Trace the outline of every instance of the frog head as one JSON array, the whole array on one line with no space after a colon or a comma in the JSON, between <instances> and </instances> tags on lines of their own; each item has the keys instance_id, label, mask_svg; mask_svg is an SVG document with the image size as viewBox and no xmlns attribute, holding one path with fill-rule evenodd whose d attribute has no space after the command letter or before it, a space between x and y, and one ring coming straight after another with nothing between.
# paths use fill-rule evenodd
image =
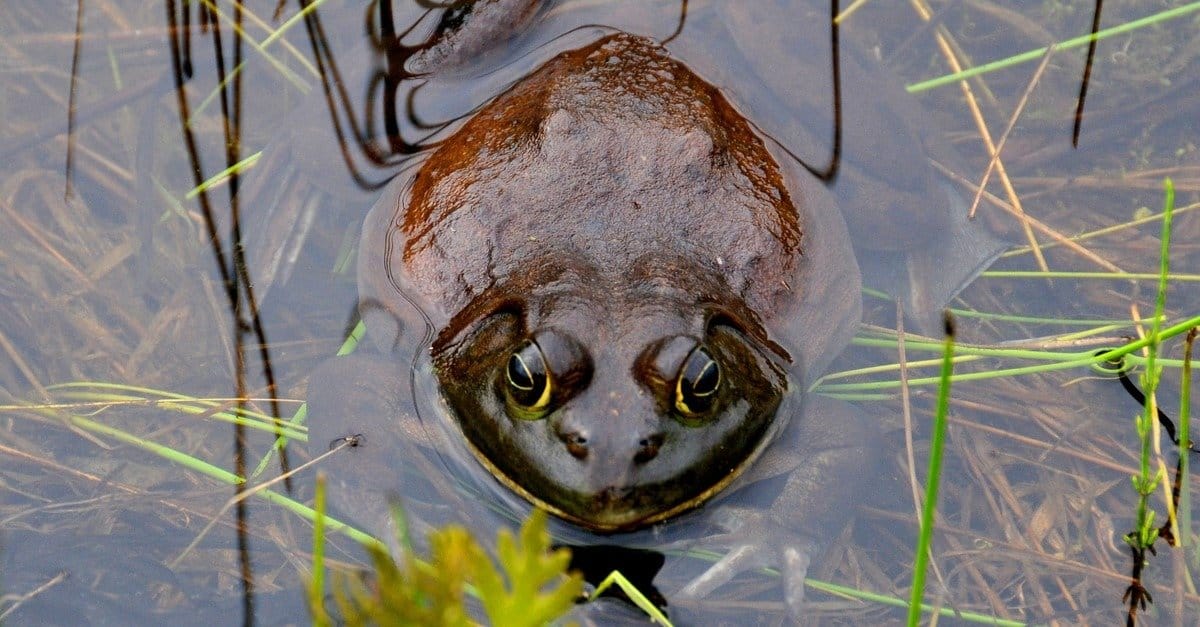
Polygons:
<instances>
[{"instance_id":1,"label":"frog head","mask_svg":"<svg viewBox=\"0 0 1200 627\"><path fill-rule=\"evenodd\" d=\"M755 318L740 302L705 298L719 278L702 272L684 278L677 274L681 262L648 256L615 281L571 264L538 263L537 271L488 291L451 321L433 344L433 360L443 394L476 457L507 487L558 516L597 531L615 531L647 525L699 505L732 481L752 462L782 420L775 420L788 387L783 350L769 341Z\"/></svg>"}]
</instances>

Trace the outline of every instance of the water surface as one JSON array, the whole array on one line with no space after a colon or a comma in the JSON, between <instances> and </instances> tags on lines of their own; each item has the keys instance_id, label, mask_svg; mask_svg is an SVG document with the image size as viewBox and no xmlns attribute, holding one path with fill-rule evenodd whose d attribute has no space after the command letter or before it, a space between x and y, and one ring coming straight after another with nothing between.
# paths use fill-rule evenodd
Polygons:
<instances>
[{"instance_id":1,"label":"water surface","mask_svg":"<svg viewBox=\"0 0 1200 627\"><path fill-rule=\"evenodd\" d=\"M309 562L310 526L283 508L252 498L245 505L246 532L239 543L232 486L149 451L97 426L101 424L235 471L235 430L206 411L196 415L146 401L148 392L119 390L134 402L99 399L97 383L139 386L210 399L222 410L235 405L238 353L246 356L242 388L254 407L271 413L256 334L237 328L220 265L231 261L229 182L207 192L221 247L214 252L181 126L166 10L162 3L84 3L82 17L69 5L11 1L0 8L0 151L6 168L0 175L0 404L0 585L7 596L43 589L6 618L13 624L80 623L235 622L249 609L263 623L307 621L301 592ZM384 141L387 100L364 86L388 63L365 42L363 7L331 1L317 9L328 55L318 64L305 22L298 20L260 54L246 46L239 159L263 152L242 185L238 209L249 226L269 207L300 207L280 214L284 225L312 223L293 270L263 293L261 316L282 416L294 413L313 369L336 351L353 316L356 286L346 268L361 218L384 182L461 116L587 29L554 39L579 24L608 25L666 38L677 25L671 10L645 23L585 2L587 21L555 23L502 51L502 72L472 78L469 69L410 94L420 80L398 86L400 143ZM1132 529L1136 500L1129 481L1140 455L1132 418L1140 409L1114 381L1077 368L955 384L929 601L1005 619L1111 624L1123 618L1131 561L1121 536ZM1053 271L1157 273L1160 221L1132 222L1160 211L1162 177L1174 178L1177 195L1166 315L1170 324L1200 313L1194 286L1200 221L1193 216L1200 176L1196 144L1195 14L1105 39L1096 48L1077 148L1071 138L1087 47L1058 51L1050 58L1004 146L1004 168L1025 212L1064 237L1090 234L1073 249L1039 227L1030 227ZM1016 321L960 315L961 341L1073 352L1119 344L1137 332L1129 320L1153 312L1154 281L1070 276L1040 278L983 276L953 306L964 311L1027 317ZM940 27L928 28L908 5L874 2L851 17L848 29L903 82L914 83L949 72L936 38L947 35L974 66L1086 34L1092 26L1090 3L1043 3L1037 6L950 2L935 4ZM916 525L898 388L869 390L887 435L879 489L811 577L906 599ZM201 180L226 168L225 129L212 36L192 14L187 99ZM1187 587L1191 552L1160 545L1143 577L1154 598L1146 623L1183 624L1200 609ZM988 157L957 83L922 91L918 97L964 158L951 168L978 182ZM970 82L992 137L998 141L1039 63L1036 58ZM782 613L769 579L731 587L705 608L722 612ZM810 591L815 611L830 622L896 622L899 611ZM911 402L916 477L923 482L933 387L914 384ZM834 365L834 371L898 362L895 348L859 348ZM259 43L298 11L290 4L276 20L266 5L249 7L265 25L247 19L247 36ZM1105 2L1101 28L1144 18L1160 5ZM247 431L241 446L250 472L269 451L272 433ZM895 328L894 303L867 298L867 324ZM960 365L963 372L985 372L1038 363L990 357ZM1159 403L1178 416L1179 373L1168 366ZM985 199L980 211L1020 241L1024 228ZM332 58L342 76L346 99L333 89L334 115L322 94ZM1020 250L996 264L998 270L1037 270L1036 255ZM422 7L397 3L394 21L403 26L421 19ZM233 67L231 23L222 20L225 71ZM295 498L308 499L311 472L295 478ZM352 541L337 539L336 559L357 557ZM278 476L280 465L272 456L255 483ZM1181 358L1181 335L1165 343L1164 356ZM907 361L929 359L935 353L909 345ZM291 467L310 459L302 447L292 446ZM850 380L894 381L895 370ZM987 190L1010 200L994 174ZM1161 490L1150 505L1166 517ZM1165 465L1176 460L1163 438ZM241 581L252 572L252 595Z\"/></svg>"}]
</instances>

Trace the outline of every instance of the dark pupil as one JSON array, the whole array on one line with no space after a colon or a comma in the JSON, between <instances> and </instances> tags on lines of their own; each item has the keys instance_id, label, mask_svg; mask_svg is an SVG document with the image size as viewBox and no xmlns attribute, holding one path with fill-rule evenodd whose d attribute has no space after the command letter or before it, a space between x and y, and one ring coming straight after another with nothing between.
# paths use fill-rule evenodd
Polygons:
<instances>
[{"instance_id":1,"label":"dark pupil","mask_svg":"<svg viewBox=\"0 0 1200 627\"><path fill-rule=\"evenodd\" d=\"M682 381L681 390L684 396L683 400L694 410L698 411L712 401L711 397L715 393L720 381L719 366L703 348L699 348L690 355L685 365L682 375Z\"/></svg>"},{"instance_id":2,"label":"dark pupil","mask_svg":"<svg viewBox=\"0 0 1200 627\"><path fill-rule=\"evenodd\" d=\"M543 361L539 349L533 343L529 343L511 355L507 365L507 379L512 397L519 403L526 406L532 406L541 396L546 383L546 375Z\"/></svg>"}]
</instances>

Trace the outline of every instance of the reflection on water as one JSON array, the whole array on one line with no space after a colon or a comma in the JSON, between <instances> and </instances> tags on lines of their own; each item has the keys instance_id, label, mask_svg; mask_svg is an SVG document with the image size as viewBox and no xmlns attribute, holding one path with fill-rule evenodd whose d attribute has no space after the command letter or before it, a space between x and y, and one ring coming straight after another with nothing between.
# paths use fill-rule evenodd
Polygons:
<instances>
[{"instance_id":1,"label":"reflection on water","mask_svg":"<svg viewBox=\"0 0 1200 627\"><path fill-rule=\"evenodd\" d=\"M551 57L619 28L666 39L680 26L678 3L610 4L580 1L555 4L534 17L535 27L434 77L422 71L423 40L455 19L411 2L382 7L330 2L301 19L299 7L248 7L240 60L235 52L234 7L222 4L215 15L178 2L172 29L162 3L87 4L7 3L0 9L1 89L0 260L0 487L0 583L6 596L39 591L6 619L13 623L231 621L249 606L263 622L306 620L300 589L308 563L307 522L259 498L245 500L242 527L223 508L236 490L207 471L167 460L111 430L136 436L233 471L243 466L258 484L280 473L273 426L236 433L220 419L245 397L249 408L290 417L304 397L309 375L339 347L356 305L352 260L358 225L382 185L504 87ZM1130 554L1120 537L1132 528L1136 501L1129 484L1140 454L1131 418L1139 409L1117 383L1076 368L956 384L929 600L942 606L1006 619L1110 624L1124 616ZM1098 42L1077 149L1071 137L1087 46L1054 53L1009 137L981 210L1019 240L1032 233L1042 252L1016 251L999 263L1004 270L1037 270L1039 256L1052 271L1157 272L1161 177L1172 176L1177 192L1167 324L1195 315L1197 177L1195 58L1186 17ZM848 19L854 55L878 58L909 83L946 73L939 40L974 66L1081 35L1091 28L1092 11L1056 3L1033 6L934 2L935 27L925 28L909 5L873 2ZM963 341L1086 354L1137 333L1127 320L1152 315L1154 283L1063 275L1052 279L983 277L954 306L968 311L1022 318L960 317ZM913 430L917 477L923 476L930 397L922 345L908 345L913 426L907 428L896 387L881 384L864 404L885 428L884 469L853 524L809 577L906 599L915 527L904 430ZM829 76L802 73L828 64L788 64L788 50L775 65L804 98L740 104L817 165L829 157ZM919 95L956 154L949 169L976 181L988 162L958 86L951 84ZM1151 622L1185 622L1197 610L1184 551L1162 547L1142 575L1154 601ZM987 74L970 85L993 137L999 137L1037 64L1032 62ZM760 78L722 64L735 41L705 39L700 19L687 23L670 49L706 67L705 77L725 86ZM783 612L770 579L730 585L694 611ZM841 600L810 589L812 610L832 621L878 622L900 616L884 605ZM846 128L845 164L868 163L895 136L874 129ZM863 346L834 365L836 371L897 362L896 349ZM1100 28L1132 22L1153 10L1142 2L1105 2ZM961 372L990 372L1031 363L985 354L958 365ZM218 181L203 198L192 187L261 150L246 175ZM185 128L174 82L172 41L189 71ZM240 276L230 238L236 201L251 274ZM98 388L97 382L147 387L214 400L183 406L143 390ZM895 304L866 297L868 325L896 325ZM1158 401L1178 415L1179 374L1170 361ZM892 370L826 380L829 393L848 381L897 379ZM847 83L847 108L871 102L872 86ZM1015 202L1038 223L1026 229L994 205ZM433 486L424 508L446 508L446 486ZM661 591L670 598L684 576L668 566ZM733 33L756 33L755 13L748 11ZM232 80L218 90L221 74L241 76L239 114ZM1163 345L1168 361L1182 356L1180 335ZM307 499L310 473L295 480L295 497ZM351 542L339 540L337 560L358 555ZM292 467L312 456L292 443ZM888 335L867 325L862 345ZM224 57L213 54L218 23ZM190 156L181 127L196 138ZM269 352L274 385L262 372ZM1150 504L1165 516L1161 493ZM1083 239L1061 242L1050 231Z\"/></svg>"}]
</instances>

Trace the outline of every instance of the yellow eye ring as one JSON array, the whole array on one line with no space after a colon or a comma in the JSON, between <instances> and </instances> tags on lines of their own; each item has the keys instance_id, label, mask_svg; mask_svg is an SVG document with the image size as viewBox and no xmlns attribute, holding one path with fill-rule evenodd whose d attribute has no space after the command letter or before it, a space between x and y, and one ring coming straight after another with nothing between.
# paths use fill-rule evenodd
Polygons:
<instances>
[{"instance_id":1,"label":"yellow eye ring","mask_svg":"<svg viewBox=\"0 0 1200 627\"><path fill-rule=\"evenodd\" d=\"M676 379L674 406L684 416L692 417L706 412L711 409L716 399L722 376L720 366L702 345L692 351L684 362Z\"/></svg>"},{"instance_id":2,"label":"yellow eye ring","mask_svg":"<svg viewBox=\"0 0 1200 627\"><path fill-rule=\"evenodd\" d=\"M552 378L540 348L536 343L530 340L525 342L510 354L505 371L507 395L512 402L523 410L538 412L548 407L551 399Z\"/></svg>"}]
</instances>

